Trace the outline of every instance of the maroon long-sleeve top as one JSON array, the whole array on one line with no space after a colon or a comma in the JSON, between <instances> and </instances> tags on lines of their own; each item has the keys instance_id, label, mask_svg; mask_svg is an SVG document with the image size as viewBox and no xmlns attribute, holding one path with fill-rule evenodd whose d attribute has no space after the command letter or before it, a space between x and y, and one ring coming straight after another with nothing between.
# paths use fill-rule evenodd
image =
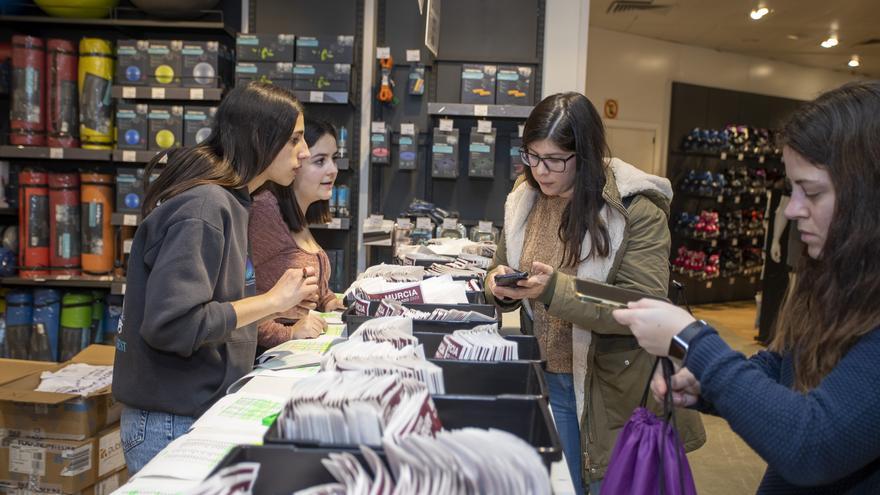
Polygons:
<instances>
[{"instance_id":1,"label":"maroon long-sleeve top","mask_svg":"<svg viewBox=\"0 0 880 495\"><path fill-rule=\"evenodd\" d=\"M322 311L336 296L328 287L331 271L329 259L323 248L316 253L307 252L298 246L282 216L276 197L270 191L264 191L254 195L249 218L248 233L251 246L251 254L256 276L257 292L261 294L271 289L286 270L292 268L314 267L319 279L318 310ZM291 339L292 327L280 323L274 320L267 320L258 326L258 344L263 347L272 347ZM296 307L280 315L284 318L297 320L305 316L309 312L302 308Z\"/></svg>"}]
</instances>

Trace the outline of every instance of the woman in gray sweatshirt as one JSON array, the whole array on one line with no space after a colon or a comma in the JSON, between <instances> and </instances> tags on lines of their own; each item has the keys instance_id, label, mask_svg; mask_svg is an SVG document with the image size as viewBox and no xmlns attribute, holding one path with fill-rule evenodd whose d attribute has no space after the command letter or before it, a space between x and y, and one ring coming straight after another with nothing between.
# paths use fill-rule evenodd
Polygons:
<instances>
[{"instance_id":1,"label":"woman in gray sweatshirt","mask_svg":"<svg viewBox=\"0 0 880 495\"><path fill-rule=\"evenodd\" d=\"M160 170L157 179L148 184L142 213L144 218L133 239L127 274L127 288L123 313L119 323L112 393L124 406L121 422L121 435L127 466L132 476L177 436L185 434L195 419L223 395L229 385L252 369L256 346L256 322L292 308L316 293L318 283L314 274L303 270L288 270L271 290L257 296L247 237L248 211L251 193L269 180L285 186L291 184L302 161L310 157L304 138L302 108L291 92L273 85L257 83L231 90L219 106L210 137L199 145L156 156L146 167L145 178Z\"/></svg>"}]
</instances>

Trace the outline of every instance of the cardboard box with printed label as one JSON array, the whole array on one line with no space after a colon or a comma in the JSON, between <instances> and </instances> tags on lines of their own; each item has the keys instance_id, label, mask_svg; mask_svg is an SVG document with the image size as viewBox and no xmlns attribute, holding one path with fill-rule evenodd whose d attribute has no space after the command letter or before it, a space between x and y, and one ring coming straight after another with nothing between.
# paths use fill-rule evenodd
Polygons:
<instances>
[{"instance_id":1,"label":"cardboard box with printed label","mask_svg":"<svg viewBox=\"0 0 880 495\"><path fill-rule=\"evenodd\" d=\"M34 372L42 371L56 367L58 363L39 361L35 361L0 358L0 385L13 381L30 374Z\"/></svg>"},{"instance_id":2,"label":"cardboard box with printed label","mask_svg":"<svg viewBox=\"0 0 880 495\"><path fill-rule=\"evenodd\" d=\"M109 386L84 397L76 394L41 392L35 391L41 382L40 371L36 371L0 386L0 436L46 438L73 440L84 440L95 435L103 429L119 421L122 406L113 400ZM69 362L50 368L44 371L56 371L71 363L83 363L95 365L113 366L115 348L111 346L91 345L78 354Z\"/></svg>"},{"instance_id":3,"label":"cardboard box with printed label","mask_svg":"<svg viewBox=\"0 0 880 495\"><path fill-rule=\"evenodd\" d=\"M95 485L97 481L119 471L125 466L119 429L117 426L95 437L80 441L68 440L20 438L9 437L0 441L0 480L4 485L31 488L58 493L74 494Z\"/></svg>"},{"instance_id":4,"label":"cardboard box with printed label","mask_svg":"<svg viewBox=\"0 0 880 495\"><path fill-rule=\"evenodd\" d=\"M8 493L11 495L44 495L64 493L64 495L109 495L113 493L121 487L125 485L130 477L127 468L123 465L118 471L114 472L99 480L93 485L74 493L66 493L56 489L43 489L30 487L25 483L20 483L12 484L8 482L0 481L0 493Z\"/></svg>"}]
</instances>

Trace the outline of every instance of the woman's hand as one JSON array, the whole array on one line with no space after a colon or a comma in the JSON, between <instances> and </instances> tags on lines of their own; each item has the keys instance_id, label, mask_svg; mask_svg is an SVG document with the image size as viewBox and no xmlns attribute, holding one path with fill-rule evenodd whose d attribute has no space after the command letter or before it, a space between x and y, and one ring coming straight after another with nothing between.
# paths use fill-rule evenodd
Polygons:
<instances>
[{"instance_id":1,"label":"woman's hand","mask_svg":"<svg viewBox=\"0 0 880 495\"><path fill-rule=\"evenodd\" d=\"M294 268L289 269L284 273L270 290L265 293L275 314L282 313L299 304L304 300L316 298L318 290L318 281L313 268L309 267L304 269Z\"/></svg>"},{"instance_id":2,"label":"woman's hand","mask_svg":"<svg viewBox=\"0 0 880 495\"><path fill-rule=\"evenodd\" d=\"M699 398L701 392L700 383L690 371L685 367L680 367L672 377L671 381L673 400L673 405L677 407L688 407L696 404ZM651 388L654 399L659 403L663 403L667 389L667 385L662 372L662 368L658 366L652 379Z\"/></svg>"},{"instance_id":3,"label":"woman's hand","mask_svg":"<svg viewBox=\"0 0 880 495\"><path fill-rule=\"evenodd\" d=\"M683 309L668 303L652 299L642 299L638 301L629 303L628 309L613 310L613 316L618 323L629 327L641 346L651 354L658 356L667 356L672 338L696 319Z\"/></svg>"},{"instance_id":4,"label":"woman's hand","mask_svg":"<svg viewBox=\"0 0 880 495\"><path fill-rule=\"evenodd\" d=\"M490 280L490 289L495 296L504 298L517 300L526 299L536 299L543 293L550 279L554 272L554 268L548 265L538 262L533 262L529 278L517 282L517 287L504 287L495 285L494 280L494 273ZM505 269L506 271L498 271L497 274L504 274L514 272L508 267L499 267L499 269Z\"/></svg>"},{"instance_id":5,"label":"woman's hand","mask_svg":"<svg viewBox=\"0 0 880 495\"><path fill-rule=\"evenodd\" d=\"M338 297L334 297L333 299L328 302L325 306L324 311L328 312L340 310L345 310L346 308L343 302Z\"/></svg>"},{"instance_id":6,"label":"woman's hand","mask_svg":"<svg viewBox=\"0 0 880 495\"><path fill-rule=\"evenodd\" d=\"M321 317L309 314L295 323L291 328L291 340L316 338L325 332L327 328L327 322Z\"/></svg>"}]
</instances>

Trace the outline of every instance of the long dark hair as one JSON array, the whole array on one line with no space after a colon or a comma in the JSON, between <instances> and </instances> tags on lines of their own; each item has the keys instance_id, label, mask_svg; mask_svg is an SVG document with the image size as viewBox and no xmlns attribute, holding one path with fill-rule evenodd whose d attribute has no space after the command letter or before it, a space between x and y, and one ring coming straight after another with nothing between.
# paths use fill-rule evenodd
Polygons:
<instances>
[{"instance_id":1,"label":"long dark hair","mask_svg":"<svg viewBox=\"0 0 880 495\"><path fill-rule=\"evenodd\" d=\"M268 167L290 139L297 120L302 111L302 106L290 91L271 84L261 83L252 83L246 86L233 89L224 98L218 107L210 136L197 146L178 149L159 154L151 160L145 169L145 180L149 179L154 171L161 171L155 181L148 181L142 212L145 217L160 203L194 187L205 184L214 184L229 188L241 188L254 179Z\"/></svg>"},{"instance_id":2,"label":"long dark hair","mask_svg":"<svg viewBox=\"0 0 880 495\"><path fill-rule=\"evenodd\" d=\"M610 155L606 141L604 126L596 109L584 95L572 92L549 95L535 107L525 124L523 135L524 147L541 140L548 139L560 148L574 152L576 172L572 198L564 210L558 230L559 239L564 243L563 266L573 266L597 254L606 258L610 252L610 239L607 227L600 217L600 212L605 203L602 195L606 180L605 158ZM540 191L539 185L532 174L530 167L525 167L525 178L532 187ZM585 258L580 257L584 237L589 232L591 247Z\"/></svg>"},{"instance_id":3,"label":"long dark hair","mask_svg":"<svg viewBox=\"0 0 880 495\"><path fill-rule=\"evenodd\" d=\"M795 387L803 392L815 388L860 338L880 324L880 220L880 124L880 81L866 81L848 84L819 96L816 100L805 104L787 121L782 134L783 144L816 166L827 170L835 191L835 208L820 258L802 257L793 286L787 296L777 322L776 334L770 348L778 352L795 352Z\"/></svg>"},{"instance_id":4,"label":"long dark hair","mask_svg":"<svg viewBox=\"0 0 880 495\"><path fill-rule=\"evenodd\" d=\"M285 222L292 231L299 233L310 224L327 223L332 219L329 208L329 201L324 200L315 202L308 206L306 212L302 211L296 198L293 183L289 186L284 186L273 183L269 183L264 187L275 195ZM338 139L336 130L333 125L326 121L306 118L305 123L304 140L310 148L314 146L318 140L327 135L332 136L334 141Z\"/></svg>"}]
</instances>

